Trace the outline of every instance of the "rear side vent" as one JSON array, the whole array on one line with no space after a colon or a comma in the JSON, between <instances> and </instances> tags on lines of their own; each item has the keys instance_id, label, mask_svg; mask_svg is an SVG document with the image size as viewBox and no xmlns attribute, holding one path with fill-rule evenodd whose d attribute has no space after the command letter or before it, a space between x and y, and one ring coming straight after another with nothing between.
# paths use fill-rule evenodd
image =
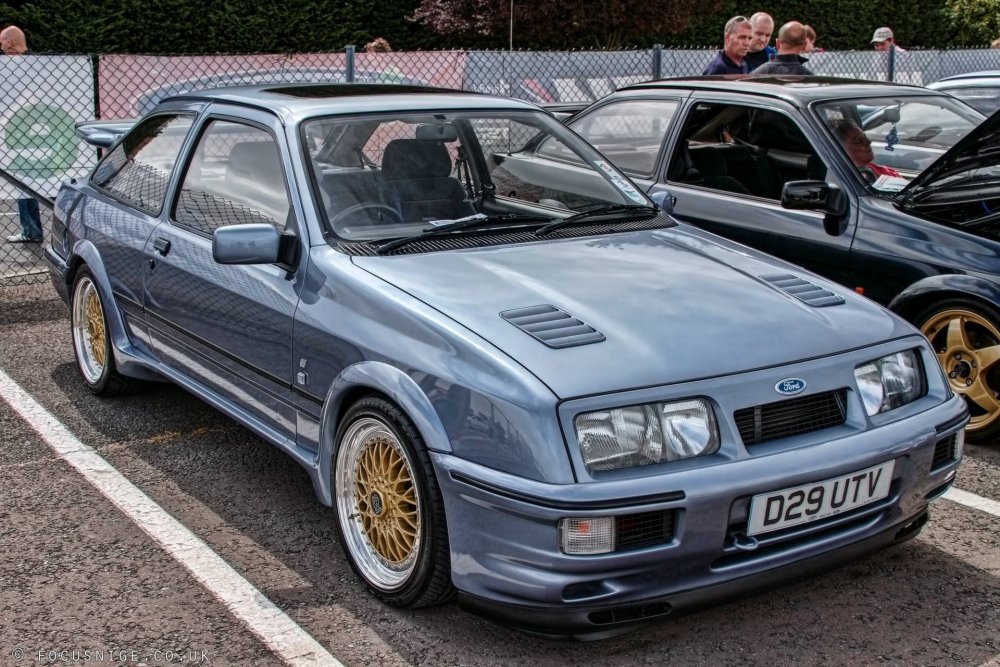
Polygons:
<instances>
[{"instance_id":1,"label":"rear side vent","mask_svg":"<svg viewBox=\"0 0 1000 667\"><path fill-rule=\"evenodd\" d=\"M774 274L761 276L760 278L790 295L813 307L821 307L837 305L844 303L843 298L800 277L789 274Z\"/></svg>"},{"instance_id":2,"label":"rear side vent","mask_svg":"<svg viewBox=\"0 0 1000 667\"><path fill-rule=\"evenodd\" d=\"M501 317L551 348L562 348L604 341L605 335L588 325L572 317L567 313L550 305L541 305L505 311L500 313Z\"/></svg>"}]
</instances>

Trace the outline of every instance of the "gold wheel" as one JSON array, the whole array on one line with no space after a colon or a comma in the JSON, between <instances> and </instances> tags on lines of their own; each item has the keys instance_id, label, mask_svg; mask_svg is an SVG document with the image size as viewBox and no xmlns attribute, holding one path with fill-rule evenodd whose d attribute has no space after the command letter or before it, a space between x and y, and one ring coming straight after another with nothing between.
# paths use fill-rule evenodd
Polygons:
<instances>
[{"instance_id":1,"label":"gold wheel","mask_svg":"<svg viewBox=\"0 0 1000 667\"><path fill-rule=\"evenodd\" d=\"M89 274L82 274L75 285L71 311L71 319L74 349L80 370L89 385L93 386L101 384L106 375L109 350L107 332L103 307L97 287Z\"/></svg>"},{"instance_id":2,"label":"gold wheel","mask_svg":"<svg viewBox=\"0 0 1000 667\"><path fill-rule=\"evenodd\" d=\"M420 491L415 479L414 459L396 431L381 420L368 415L350 422L340 439L334 475L334 482L339 521L346 549L359 572L369 585L383 592L396 591L405 586L413 575L422 548L421 529L423 517Z\"/></svg>"},{"instance_id":3,"label":"gold wheel","mask_svg":"<svg viewBox=\"0 0 1000 667\"><path fill-rule=\"evenodd\" d=\"M355 501L365 533L375 552L388 564L397 567L411 557L418 539L419 515L416 500L416 492L410 471L405 460L393 443L378 437L366 444L357 461L355 475Z\"/></svg>"},{"instance_id":4,"label":"gold wheel","mask_svg":"<svg viewBox=\"0 0 1000 667\"><path fill-rule=\"evenodd\" d=\"M953 390L964 397L969 407L971 418L968 427L970 436L991 429L1000 417L1000 364L1000 331L995 324L975 310L957 307L936 312L923 323L921 330L930 341Z\"/></svg>"}]
</instances>

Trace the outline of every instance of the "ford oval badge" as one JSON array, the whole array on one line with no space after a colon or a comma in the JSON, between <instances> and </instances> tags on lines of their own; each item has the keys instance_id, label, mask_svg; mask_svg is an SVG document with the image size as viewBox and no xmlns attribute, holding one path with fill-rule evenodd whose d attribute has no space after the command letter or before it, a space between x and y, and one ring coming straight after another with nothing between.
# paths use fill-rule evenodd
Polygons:
<instances>
[{"instance_id":1,"label":"ford oval badge","mask_svg":"<svg viewBox=\"0 0 1000 667\"><path fill-rule=\"evenodd\" d=\"M775 390L779 393L787 396L798 394L805 390L807 385L804 380L797 378L786 378L776 383Z\"/></svg>"}]
</instances>

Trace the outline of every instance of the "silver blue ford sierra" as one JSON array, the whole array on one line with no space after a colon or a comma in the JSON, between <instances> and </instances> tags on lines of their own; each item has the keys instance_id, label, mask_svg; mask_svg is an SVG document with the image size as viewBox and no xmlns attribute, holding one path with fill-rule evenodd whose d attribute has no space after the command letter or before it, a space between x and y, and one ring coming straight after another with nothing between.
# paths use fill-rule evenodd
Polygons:
<instances>
[{"instance_id":1,"label":"silver blue ford sierra","mask_svg":"<svg viewBox=\"0 0 1000 667\"><path fill-rule=\"evenodd\" d=\"M85 385L97 395L119 395L149 381L170 381L184 387L292 456L309 472L320 502L331 507L346 558L368 590L391 606L416 607L449 601L530 633L596 638L611 636L687 609L771 586L916 536L928 519L928 504L949 489L961 457L968 410L952 392L926 339L900 318L834 283L749 248L672 220L666 197L655 203L606 159L546 112L521 101L446 90L378 85L277 84L191 93L166 99L138 122L81 125L80 133L106 152L88 179L67 182L58 195L47 258L55 288L69 305L76 362ZM520 148L542 136L562 158L557 171L521 157Z\"/></svg>"}]
</instances>

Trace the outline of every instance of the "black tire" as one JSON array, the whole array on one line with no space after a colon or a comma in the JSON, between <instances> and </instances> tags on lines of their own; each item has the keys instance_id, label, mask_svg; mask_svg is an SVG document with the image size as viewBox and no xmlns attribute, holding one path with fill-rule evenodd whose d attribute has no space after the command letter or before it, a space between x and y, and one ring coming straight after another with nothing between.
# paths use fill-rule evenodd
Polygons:
<instances>
[{"instance_id":1,"label":"black tire","mask_svg":"<svg viewBox=\"0 0 1000 667\"><path fill-rule=\"evenodd\" d=\"M443 502L430 459L420 434L402 410L384 398L371 396L359 400L348 410L338 431L333 458L332 484L338 534L350 565L372 593L391 606L416 608L443 603L456 596L451 580L449 543Z\"/></svg>"},{"instance_id":2,"label":"black tire","mask_svg":"<svg viewBox=\"0 0 1000 667\"><path fill-rule=\"evenodd\" d=\"M991 306L967 299L957 299L933 305L915 318L915 323L928 339L948 378L951 388L965 399L970 411L971 419L965 433L970 441L984 441L994 439L1000 432L1000 340L1000 313Z\"/></svg>"},{"instance_id":3,"label":"black tire","mask_svg":"<svg viewBox=\"0 0 1000 667\"><path fill-rule=\"evenodd\" d=\"M84 266L76 274L71 295L71 337L77 366L87 388L96 395L112 396L135 392L144 385L142 381L122 375L117 371L108 328L106 307L93 274Z\"/></svg>"}]
</instances>

